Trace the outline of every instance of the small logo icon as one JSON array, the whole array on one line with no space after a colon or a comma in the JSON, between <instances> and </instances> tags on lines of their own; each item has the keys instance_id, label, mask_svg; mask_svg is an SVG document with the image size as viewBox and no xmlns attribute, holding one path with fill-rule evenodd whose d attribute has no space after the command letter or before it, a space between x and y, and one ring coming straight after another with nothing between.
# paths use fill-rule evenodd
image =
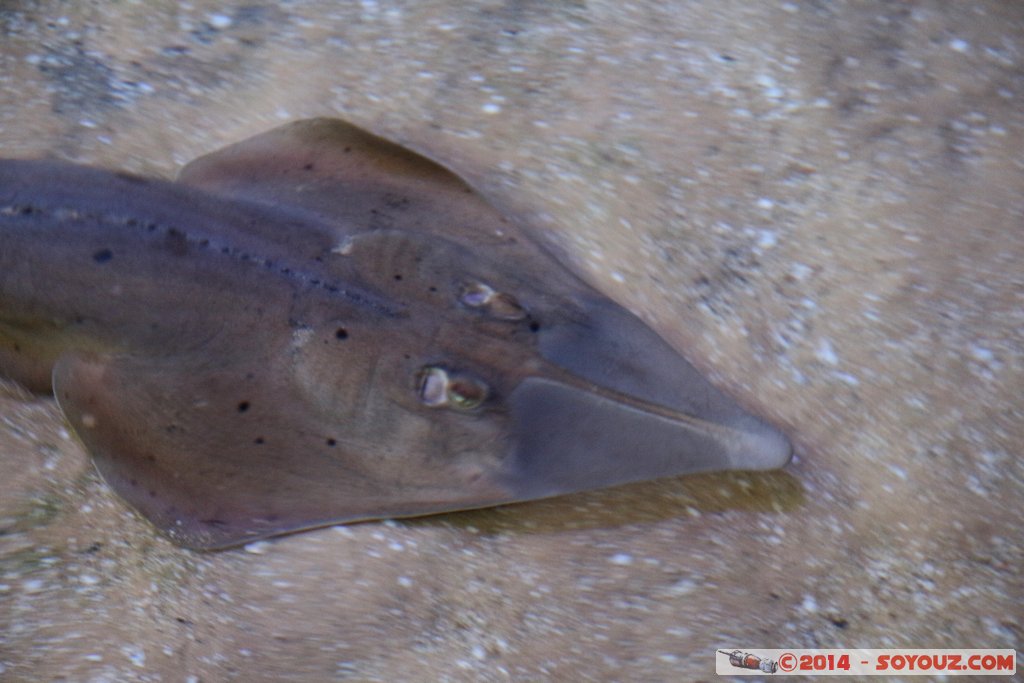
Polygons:
<instances>
[{"instance_id":1,"label":"small logo icon","mask_svg":"<svg viewBox=\"0 0 1024 683\"><path fill-rule=\"evenodd\" d=\"M718 652L727 656L731 665L738 668L754 670L758 670L765 673L773 674L777 672L778 666L777 662L771 659L759 657L755 655L737 650L730 651L718 650Z\"/></svg>"}]
</instances>

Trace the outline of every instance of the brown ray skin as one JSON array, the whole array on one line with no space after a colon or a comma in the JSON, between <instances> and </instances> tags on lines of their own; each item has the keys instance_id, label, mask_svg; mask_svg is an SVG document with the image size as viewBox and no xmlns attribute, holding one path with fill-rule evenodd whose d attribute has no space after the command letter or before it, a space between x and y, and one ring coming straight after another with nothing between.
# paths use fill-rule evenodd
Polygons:
<instances>
[{"instance_id":1,"label":"brown ray skin","mask_svg":"<svg viewBox=\"0 0 1024 683\"><path fill-rule=\"evenodd\" d=\"M713 387L641 321L575 277L451 172L436 163L342 121L318 118L285 126L190 162L175 183L49 161L0 160L0 373L38 391L53 390L70 424L91 453L102 476L119 494L180 545L205 550L333 523L474 508L696 471L782 467L792 454L787 438ZM444 406L424 402L424 375L433 368L455 384ZM465 386L482 387L479 402L463 406L453 399ZM496 293L489 303L471 300L468 291Z\"/></svg>"}]
</instances>

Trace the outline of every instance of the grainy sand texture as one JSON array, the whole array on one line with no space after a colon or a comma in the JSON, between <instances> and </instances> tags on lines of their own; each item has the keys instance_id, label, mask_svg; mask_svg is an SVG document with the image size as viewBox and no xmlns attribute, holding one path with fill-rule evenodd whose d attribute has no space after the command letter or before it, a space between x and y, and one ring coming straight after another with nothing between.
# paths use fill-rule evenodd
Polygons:
<instances>
[{"instance_id":1,"label":"grainy sand texture","mask_svg":"<svg viewBox=\"0 0 1024 683\"><path fill-rule=\"evenodd\" d=\"M744 405L787 430L798 456L783 472L680 478L478 512L326 529L222 553L198 554L173 547L101 482L51 400L0 384L0 679L7 681L382 681L712 681L716 647L1022 647L1024 616L1024 4L1017 2L619 1L219 2L0 0L0 156L55 158L171 177L185 161L292 119L337 115L442 160L564 256L567 266L638 315Z\"/></svg>"}]
</instances>

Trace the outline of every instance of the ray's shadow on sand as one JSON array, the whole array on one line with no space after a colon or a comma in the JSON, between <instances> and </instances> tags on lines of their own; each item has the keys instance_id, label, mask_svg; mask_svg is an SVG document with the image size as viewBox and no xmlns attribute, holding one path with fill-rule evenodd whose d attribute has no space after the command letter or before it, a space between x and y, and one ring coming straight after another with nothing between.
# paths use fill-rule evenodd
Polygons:
<instances>
[{"instance_id":1,"label":"ray's shadow on sand","mask_svg":"<svg viewBox=\"0 0 1024 683\"><path fill-rule=\"evenodd\" d=\"M674 519L738 511L761 513L788 513L802 506L805 498L803 485L797 477L786 471L766 472L726 472L692 475L638 483L504 506L400 520L401 525L411 527L442 524L456 528L472 528L485 535L510 534L542 534L648 524Z\"/></svg>"}]
</instances>

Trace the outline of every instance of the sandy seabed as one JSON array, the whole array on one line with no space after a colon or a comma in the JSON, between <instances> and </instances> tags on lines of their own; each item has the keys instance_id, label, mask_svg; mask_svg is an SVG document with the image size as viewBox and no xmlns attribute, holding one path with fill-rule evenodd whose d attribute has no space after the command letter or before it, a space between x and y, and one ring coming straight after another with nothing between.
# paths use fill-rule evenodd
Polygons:
<instances>
[{"instance_id":1,"label":"sandy seabed","mask_svg":"<svg viewBox=\"0 0 1024 683\"><path fill-rule=\"evenodd\" d=\"M45 156L171 177L183 162L291 119L337 115L442 160L564 256L575 272L639 315L733 396L792 435L798 456L783 472L681 478L472 513L326 529L222 553L197 554L171 546L100 481L50 399L33 397L7 383L0 392L0 670L4 681L712 681L716 647L1020 647L1024 630L1024 203L1024 5L1012 2L440 2L61 2L0 1L0 155Z\"/></svg>"}]
</instances>

